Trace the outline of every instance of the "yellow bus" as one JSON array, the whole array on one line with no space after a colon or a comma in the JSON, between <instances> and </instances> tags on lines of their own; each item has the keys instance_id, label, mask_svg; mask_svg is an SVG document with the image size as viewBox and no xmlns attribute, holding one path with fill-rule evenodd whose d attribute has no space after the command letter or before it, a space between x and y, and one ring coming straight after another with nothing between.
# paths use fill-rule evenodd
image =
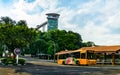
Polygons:
<instances>
[{"instance_id":1,"label":"yellow bus","mask_svg":"<svg viewBox=\"0 0 120 75\"><path fill-rule=\"evenodd\" d=\"M84 65L95 65L96 64L96 60L95 56L96 58L95 53L93 50L88 50L80 49L78 50L73 50L65 51L61 51L57 53L56 52L57 62L59 64L71 64Z\"/></svg>"}]
</instances>

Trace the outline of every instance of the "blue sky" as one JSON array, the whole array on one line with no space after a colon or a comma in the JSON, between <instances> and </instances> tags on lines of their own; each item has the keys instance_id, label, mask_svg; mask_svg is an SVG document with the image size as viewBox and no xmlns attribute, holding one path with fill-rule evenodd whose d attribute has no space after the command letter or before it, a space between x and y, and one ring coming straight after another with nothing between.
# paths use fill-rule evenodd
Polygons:
<instances>
[{"instance_id":1,"label":"blue sky","mask_svg":"<svg viewBox=\"0 0 120 75\"><path fill-rule=\"evenodd\" d=\"M0 16L8 16L15 20L26 20L29 26L30 27L34 27L34 28L38 25L46 21L47 21L45 13L58 13L60 14L59 23L59 29L61 30L65 30L69 31L70 30L79 33L82 37L84 42L88 41L92 41L99 45L120 45L120 5L120 0L0 0L0 7L1 13L0 11Z\"/></svg>"}]
</instances>

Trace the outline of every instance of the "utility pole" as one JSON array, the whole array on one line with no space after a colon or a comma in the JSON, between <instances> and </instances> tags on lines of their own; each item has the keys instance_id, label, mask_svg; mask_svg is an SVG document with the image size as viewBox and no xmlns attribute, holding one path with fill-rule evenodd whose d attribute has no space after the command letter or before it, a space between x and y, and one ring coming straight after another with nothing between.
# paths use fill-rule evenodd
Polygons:
<instances>
[{"instance_id":1,"label":"utility pole","mask_svg":"<svg viewBox=\"0 0 120 75\"><path fill-rule=\"evenodd\" d=\"M56 50L56 46L55 42L53 42L54 44L54 63L55 61L55 56Z\"/></svg>"}]
</instances>

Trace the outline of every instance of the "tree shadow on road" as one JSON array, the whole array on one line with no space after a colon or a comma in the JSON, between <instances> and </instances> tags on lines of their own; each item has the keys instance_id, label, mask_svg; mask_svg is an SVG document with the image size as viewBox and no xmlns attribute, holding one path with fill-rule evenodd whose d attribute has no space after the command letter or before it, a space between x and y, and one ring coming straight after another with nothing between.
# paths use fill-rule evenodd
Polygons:
<instances>
[{"instance_id":1,"label":"tree shadow on road","mask_svg":"<svg viewBox=\"0 0 120 75\"><path fill-rule=\"evenodd\" d=\"M29 69L31 69L33 66L36 66L34 64L28 63L26 65L12 65L12 64L9 64L9 65L2 65L2 64L0 64L0 75L2 73L2 70L3 72L8 72L8 73L5 73L6 74L9 75L9 72L12 73L12 75L37 75L32 73L32 71L29 71ZM10 71L7 71L7 70L10 70ZM3 70L4 70L4 71ZM6 70L6 71L5 70Z\"/></svg>"}]
</instances>

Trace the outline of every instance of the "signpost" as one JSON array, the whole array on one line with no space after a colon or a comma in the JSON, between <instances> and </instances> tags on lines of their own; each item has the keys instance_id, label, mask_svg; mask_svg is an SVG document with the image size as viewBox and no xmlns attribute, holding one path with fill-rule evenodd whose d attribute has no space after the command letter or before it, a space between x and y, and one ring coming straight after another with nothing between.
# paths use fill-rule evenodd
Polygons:
<instances>
[{"instance_id":1,"label":"signpost","mask_svg":"<svg viewBox=\"0 0 120 75\"><path fill-rule=\"evenodd\" d=\"M21 52L20 48L16 48L15 47L14 52L16 55L16 64L18 64L18 59Z\"/></svg>"}]
</instances>

